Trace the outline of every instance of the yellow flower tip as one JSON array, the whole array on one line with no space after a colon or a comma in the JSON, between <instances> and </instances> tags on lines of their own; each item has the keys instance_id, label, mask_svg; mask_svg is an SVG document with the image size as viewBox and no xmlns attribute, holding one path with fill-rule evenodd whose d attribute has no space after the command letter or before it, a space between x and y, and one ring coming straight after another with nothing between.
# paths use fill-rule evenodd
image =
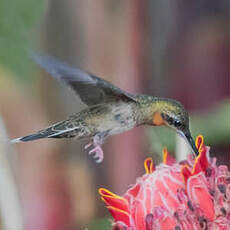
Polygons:
<instances>
[{"instance_id":1,"label":"yellow flower tip","mask_svg":"<svg viewBox=\"0 0 230 230\"><path fill-rule=\"evenodd\" d=\"M202 135L198 135L196 139L195 144L199 152L200 153L203 147L204 143L204 139Z\"/></svg>"},{"instance_id":2,"label":"yellow flower tip","mask_svg":"<svg viewBox=\"0 0 230 230\"><path fill-rule=\"evenodd\" d=\"M98 191L98 192L102 197L104 194L104 190L107 190L103 188L99 188Z\"/></svg>"},{"instance_id":3,"label":"yellow flower tip","mask_svg":"<svg viewBox=\"0 0 230 230\"><path fill-rule=\"evenodd\" d=\"M162 151L163 159L163 163L166 164L167 164L168 153L169 155L167 147L164 147Z\"/></svg>"},{"instance_id":4,"label":"yellow flower tip","mask_svg":"<svg viewBox=\"0 0 230 230\"><path fill-rule=\"evenodd\" d=\"M98 192L103 200L104 202L104 198L114 198L122 200L123 200L127 201L122 197L121 196L114 194L116 193L113 193L110 191L104 188L100 188L99 187Z\"/></svg>"},{"instance_id":5,"label":"yellow flower tip","mask_svg":"<svg viewBox=\"0 0 230 230\"><path fill-rule=\"evenodd\" d=\"M153 172L154 170L154 163L152 158L150 157L148 158L146 158L144 162L144 167L147 175L148 174L149 174Z\"/></svg>"},{"instance_id":6,"label":"yellow flower tip","mask_svg":"<svg viewBox=\"0 0 230 230\"><path fill-rule=\"evenodd\" d=\"M101 197L100 197L102 201L106 203L106 201L103 197L102 195Z\"/></svg>"}]
</instances>

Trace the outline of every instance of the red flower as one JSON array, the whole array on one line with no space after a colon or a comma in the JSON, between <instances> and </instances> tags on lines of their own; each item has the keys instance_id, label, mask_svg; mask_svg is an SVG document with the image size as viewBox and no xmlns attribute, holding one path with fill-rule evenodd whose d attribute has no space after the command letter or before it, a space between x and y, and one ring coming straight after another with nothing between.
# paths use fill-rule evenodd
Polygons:
<instances>
[{"instance_id":1,"label":"red flower","mask_svg":"<svg viewBox=\"0 0 230 230\"><path fill-rule=\"evenodd\" d=\"M106 203L107 207L114 219L113 229L120 230L189 230L197 229L224 230L230 230L230 173L226 165L216 166L216 158L209 158L209 148L204 145L203 136L198 136L196 140L196 145L199 151L199 155L194 159L192 154L188 156L186 160L178 163L168 154L167 149L163 149L163 163L155 167L151 158L147 158L144 163L146 174L137 179L136 184L129 189L123 196L119 196L103 188L98 189L102 199Z\"/></svg>"}]
</instances>

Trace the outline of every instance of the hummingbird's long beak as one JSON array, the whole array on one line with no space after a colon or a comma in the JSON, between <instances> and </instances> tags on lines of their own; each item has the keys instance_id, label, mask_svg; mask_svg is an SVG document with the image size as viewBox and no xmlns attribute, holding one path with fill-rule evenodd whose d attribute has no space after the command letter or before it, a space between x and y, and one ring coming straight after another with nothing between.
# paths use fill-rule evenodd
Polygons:
<instances>
[{"instance_id":1,"label":"hummingbird's long beak","mask_svg":"<svg viewBox=\"0 0 230 230\"><path fill-rule=\"evenodd\" d=\"M191 147L193 151L196 155L197 157L199 154L199 152L197 148L196 147L194 140L191 135L190 132L185 132L187 133L184 133L185 138Z\"/></svg>"}]
</instances>

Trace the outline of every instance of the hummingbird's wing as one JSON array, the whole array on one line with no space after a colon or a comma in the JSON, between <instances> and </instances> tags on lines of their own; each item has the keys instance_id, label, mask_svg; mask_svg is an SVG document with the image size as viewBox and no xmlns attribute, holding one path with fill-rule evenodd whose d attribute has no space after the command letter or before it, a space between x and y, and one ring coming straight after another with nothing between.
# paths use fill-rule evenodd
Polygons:
<instances>
[{"instance_id":1,"label":"hummingbird's wing","mask_svg":"<svg viewBox=\"0 0 230 230\"><path fill-rule=\"evenodd\" d=\"M99 104L120 100L127 101L136 101L134 97L130 94L114 86L110 83L92 74L88 73L76 68L71 67L53 57L46 55L42 55L31 51L31 56L34 60L37 63L49 73L54 77L59 80L63 81L73 89L79 96L83 103L89 106Z\"/></svg>"}]
</instances>

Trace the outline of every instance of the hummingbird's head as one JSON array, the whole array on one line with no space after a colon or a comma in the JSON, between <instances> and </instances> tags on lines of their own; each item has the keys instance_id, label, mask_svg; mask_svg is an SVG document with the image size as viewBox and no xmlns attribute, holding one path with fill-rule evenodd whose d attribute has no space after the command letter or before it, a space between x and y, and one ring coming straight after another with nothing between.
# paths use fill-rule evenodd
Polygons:
<instances>
[{"instance_id":1,"label":"hummingbird's head","mask_svg":"<svg viewBox=\"0 0 230 230\"><path fill-rule=\"evenodd\" d=\"M194 141L191 135L189 127L189 117L187 112L184 108L182 104L177 101L169 99L161 99L156 103L158 103L157 110L154 114L153 117L153 124L156 125L164 125L169 127L173 129L184 138L185 138L197 156L199 154Z\"/></svg>"}]
</instances>

